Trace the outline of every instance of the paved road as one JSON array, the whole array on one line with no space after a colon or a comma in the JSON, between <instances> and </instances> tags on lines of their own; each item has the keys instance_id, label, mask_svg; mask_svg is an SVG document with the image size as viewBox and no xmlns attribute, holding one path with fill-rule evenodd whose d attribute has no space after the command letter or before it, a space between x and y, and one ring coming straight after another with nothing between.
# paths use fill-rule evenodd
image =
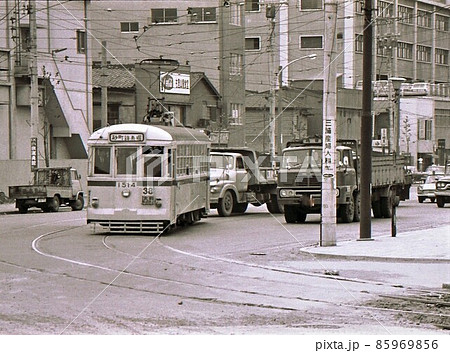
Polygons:
<instances>
[{"instance_id":1,"label":"paved road","mask_svg":"<svg viewBox=\"0 0 450 353\"><path fill-rule=\"evenodd\" d=\"M314 333L318 332L345 333L440 333L440 329L426 321L420 325L398 317L398 311L392 308L380 310L376 301L387 296L438 293L440 288L408 286L400 289L395 279L384 276L388 265L382 263L362 264L345 262L340 264L340 273L336 273L336 263L324 262L325 266L318 267L314 258L299 251L303 247L318 243L319 221L317 216L310 217L304 225L286 224L281 214L274 217L263 208L250 207L245 215L221 219L214 211L210 217L193 226L177 230L163 237L141 236L110 236L106 234L93 234L90 226L85 225L85 212L62 211L55 214L32 212L26 215L8 213L1 215L0 247L0 332L5 334L56 333L114 334L121 333ZM431 224L450 222L448 217L436 219L436 204L420 204L414 199L403 204L398 210L399 229L428 228ZM359 224L338 224L338 241L358 238ZM375 237L390 231L390 220L373 220L373 233Z\"/></svg>"}]
</instances>

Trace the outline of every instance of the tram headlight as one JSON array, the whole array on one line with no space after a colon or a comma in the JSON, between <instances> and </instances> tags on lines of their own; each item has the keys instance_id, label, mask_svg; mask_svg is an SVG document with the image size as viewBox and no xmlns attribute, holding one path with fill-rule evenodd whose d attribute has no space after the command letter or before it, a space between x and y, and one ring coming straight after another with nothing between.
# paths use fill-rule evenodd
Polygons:
<instances>
[{"instance_id":1,"label":"tram headlight","mask_svg":"<svg viewBox=\"0 0 450 353\"><path fill-rule=\"evenodd\" d=\"M122 192L122 196L126 198L127 198L129 197L131 193L129 189L124 189Z\"/></svg>"},{"instance_id":2,"label":"tram headlight","mask_svg":"<svg viewBox=\"0 0 450 353\"><path fill-rule=\"evenodd\" d=\"M155 205L157 208L161 208L162 206L162 200L159 198L158 197L155 201Z\"/></svg>"},{"instance_id":3,"label":"tram headlight","mask_svg":"<svg viewBox=\"0 0 450 353\"><path fill-rule=\"evenodd\" d=\"M92 200L91 204L93 208L98 208L99 206L99 202L98 198L92 198Z\"/></svg>"}]
</instances>

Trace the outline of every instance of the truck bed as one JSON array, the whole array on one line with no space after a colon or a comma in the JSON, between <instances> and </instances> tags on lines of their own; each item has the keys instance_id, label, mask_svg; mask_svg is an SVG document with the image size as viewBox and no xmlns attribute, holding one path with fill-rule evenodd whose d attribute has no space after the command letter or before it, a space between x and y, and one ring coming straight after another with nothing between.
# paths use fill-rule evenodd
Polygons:
<instances>
[{"instance_id":1,"label":"truck bed","mask_svg":"<svg viewBox=\"0 0 450 353\"><path fill-rule=\"evenodd\" d=\"M405 184L405 169L404 171L405 162L404 157L400 156L390 155L381 155L374 154L372 157L372 187L377 187L400 184Z\"/></svg>"}]
</instances>

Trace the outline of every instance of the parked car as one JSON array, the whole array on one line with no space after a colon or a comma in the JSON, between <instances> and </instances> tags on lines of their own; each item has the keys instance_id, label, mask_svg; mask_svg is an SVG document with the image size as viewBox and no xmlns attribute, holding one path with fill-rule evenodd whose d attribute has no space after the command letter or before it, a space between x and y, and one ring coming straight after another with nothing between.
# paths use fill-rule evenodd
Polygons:
<instances>
[{"instance_id":1,"label":"parked car","mask_svg":"<svg viewBox=\"0 0 450 353\"><path fill-rule=\"evenodd\" d=\"M450 176L445 176L440 179L436 184L436 188L435 195L438 207L441 208L445 206L445 203L449 203L450 201Z\"/></svg>"},{"instance_id":2,"label":"parked car","mask_svg":"<svg viewBox=\"0 0 450 353\"><path fill-rule=\"evenodd\" d=\"M417 191L418 201L419 203L423 203L427 198L432 202L436 201L435 200L436 183L439 179L439 176L434 175L430 175L428 176L427 176L423 184L422 184L417 187Z\"/></svg>"}]
</instances>

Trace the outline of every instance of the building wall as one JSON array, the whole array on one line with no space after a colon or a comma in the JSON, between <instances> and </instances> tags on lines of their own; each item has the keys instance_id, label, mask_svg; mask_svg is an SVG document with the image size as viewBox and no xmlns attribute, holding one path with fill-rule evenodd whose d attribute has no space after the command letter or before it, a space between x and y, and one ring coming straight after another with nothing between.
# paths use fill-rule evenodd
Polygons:
<instances>
[{"instance_id":1,"label":"building wall","mask_svg":"<svg viewBox=\"0 0 450 353\"><path fill-rule=\"evenodd\" d=\"M47 0L38 0L31 3L36 5L37 39L37 73L39 78L40 92L38 134L38 146L40 154L44 156L44 143L45 127L52 131L56 132L54 138L50 137L52 148L61 148L51 153L52 159L71 154L74 139L78 139L77 146L86 151L84 143L90 134L89 125L92 118L92 107L90 83L90 64L85 53L77 53L77 29L83 29L84 23L77 20L85 18L85 1L71 2L49 6ZM27 11L14 9L16 5L25 3L11 0L5 0L0 7L0 17L9 19L0 22L0 48L10 53L9 63L7 67L9 88L8 114L10 114L10 122L7 126L3 124L5 138L2 142L2 151L9 151L0 155L1 159L21 160L30 158L30 98L29 53L25 33L29 28L29 17ZM44 108L49 98L43 84L45 80L51 82L54 88L51 94L56 95L61 114L54 119L65 119L70 131L66 138L58 136L58 128L52 129L52 123Z\"/></svg>"}]
</instances>

